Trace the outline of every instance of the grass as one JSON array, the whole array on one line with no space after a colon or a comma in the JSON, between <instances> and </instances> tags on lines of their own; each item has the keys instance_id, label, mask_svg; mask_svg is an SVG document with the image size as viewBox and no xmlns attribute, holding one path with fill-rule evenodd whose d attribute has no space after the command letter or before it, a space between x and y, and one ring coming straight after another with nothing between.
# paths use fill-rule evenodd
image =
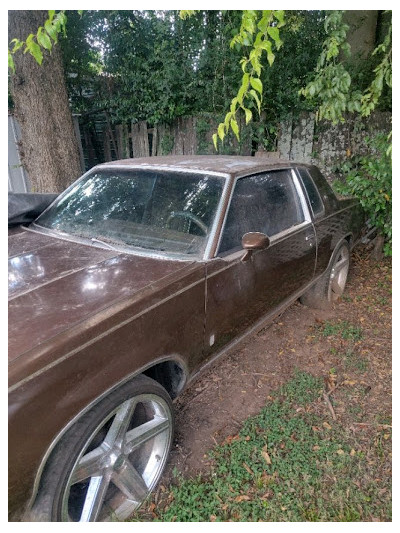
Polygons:
<instances>
[{"instance_id":1,"label":"grass","mask_svg":"<svg viewBox=\"0 0 400 533\"><path fill-rule=\"evenodd\" d=\"M361 327L355 326L351 324L347 321L339 321L335 322L327 321L321 326L317 326L318 331L322 336L326 337L335 336L339 336L343 339L348 340L358 341L362 339L363 335Z\"/></svg>"},{"instance_id":2,"label":"grass","mask_svg":"<svg viewBox=\"0 0 400 533\"><path fill-rule=\"evenodd\" d=\"M153 514L153 520L190 522L215 521L345 521L391 520L390 489L378 479L373 467L384 454L390 453L389 439L378 432L368 449L361 449L352 432L328 417L325 405L321 399L323 388L323 381L307 373L297 372L291 381L277 391L258 415L247 419L238 434L228 438L209 453L212 464L209 474L193 479L177 478L176 482L170 489L169 496L160 503Z\"/></svg>"},{"instance_id":3,"label":"grass","mask_svg":"<svg viewBox=\"0 0 400 533\"><path fill-rule=\"evenodd\" d=\"M369 367L367 359L363 358L360 354L350 349L344 354L343 359L344 369L347 371L352 371L360 373L365 373Z\"/></svg>"}]
</instances>

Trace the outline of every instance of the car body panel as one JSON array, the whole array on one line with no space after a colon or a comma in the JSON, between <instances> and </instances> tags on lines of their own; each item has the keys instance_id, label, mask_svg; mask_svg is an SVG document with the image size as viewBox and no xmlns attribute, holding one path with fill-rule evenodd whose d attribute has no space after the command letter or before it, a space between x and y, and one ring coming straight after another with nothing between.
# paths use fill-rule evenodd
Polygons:
<instances>
[{"instance_id":1,"label":"car body panel","mask_svg":"<svg viewBox=\"0 0 400 533\"><path fill-rule=\"evenodd\" d=\"M167 359L179 361L183 367L187 362L199 360L203 345L204 325L204 264L194 265L179 262L179 268L175 272L156 281L91 315L65 330L40 343L14 360L10 367L10 394L9 398L10 414L9 441L14 443L12 453L20 468L9 470L10 491L24 495L33 486L34 476L43 458L43 442L51 443L65 427L65 422L73 419L107 390L111 390L127 378L142 371L153 363ZM36 426L40 416L40 432ZM184 368L187 374L194 370ZM57 314L56 323L61 318Z\"/></svg>"},{"instance_id":2,"label":"car body panel","mask_svg":"<svg viewBox=\"0 0 400 533\"><path fill-rule=\"evenodd\" d=\"M249 326L271 310L277 307L286 299L310 283L314 274L316 254L314 231L312 223L276 240L265 250L256 251L249 261L242 262L243 251L214 262L207 269L207 298L206 343L210 349L217 349L245 331Z\"/></svg>"},{"instance_id":3,"label":"car body panel","mask_svg":"<svg viewBox=\"0 0 400 533\"><path fill-rule=\"evenodd\" d=\"M59 236L18 228L10 231L9 376L10 507L11 517L23 511L32 500L39 483L41 470L54 445L75 420L99 399L128 379L164 361L175 362L182 372L181 386L192 378L206 364L267 316L272 316L310 286L327 268L333 251L340 241L348 237L353 245L360 234L361 216L354 200L337 200L325 182L318 183L319 175L314 180L321 193L325 208L323 216L314 218L309 205L306 221L301 225L272 238L269 248L253 252L249 261L242 262L243 250L224 257L218 257L218 244L235 182L238 178L267 170L297 168L297 164L284 161L268 162L262 158L211 156L176 156L117 161L102 166L109 168L142 168L147 167L219 174L227 180L205 257L201 260L182 260L111 249L98 243L94 246ZM305 194L301 193L303 204L307 202Z\"/></svg>"}]
</instances>

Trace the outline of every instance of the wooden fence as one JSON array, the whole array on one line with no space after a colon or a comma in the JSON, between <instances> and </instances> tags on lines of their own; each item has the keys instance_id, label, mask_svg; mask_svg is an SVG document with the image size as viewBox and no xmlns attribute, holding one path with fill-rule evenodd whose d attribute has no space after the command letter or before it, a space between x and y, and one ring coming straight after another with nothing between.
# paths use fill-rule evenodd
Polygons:
<instances>
[{"instance_id":1,"label":"wooden fence","mask_svg":"<svg viewBox=\"0 0 400 533\"><path fill-rule=\"evenodd\" d=\"M179 117L170 124L161 124L151 127L144 121L128 124L113 125L107 112L82 116L79 120L80 130L80 138L85 165L87 169L102 162L133 157L143 157L167 155L215 154L211 135L217 130L218 123L213 116L192 117ZM229 136L224 145L224 152L234 154L251 155L251 141L249 136L244 136L240 144L233 136Z\"/></svg>"}]
</instances>

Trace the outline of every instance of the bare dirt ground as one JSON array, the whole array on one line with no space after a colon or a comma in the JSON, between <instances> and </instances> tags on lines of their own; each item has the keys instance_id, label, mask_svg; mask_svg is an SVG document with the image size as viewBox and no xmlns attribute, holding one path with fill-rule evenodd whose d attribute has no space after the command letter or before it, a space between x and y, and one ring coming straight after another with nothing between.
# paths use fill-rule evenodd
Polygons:
<instances>
[{"instance_id":1,"label":"bare dirt ground","mask_svg":"<svg viewBox=\"0 0 400 533\"><path fill-rule=\"evenodd\" d=\"M368 447L370 440L376 438L376 430L382 429L381 438L388 438L384 430L391 427L391 262L387 259L377 263L370 260L368 251L365 247L354 252L345 295L332 309L323 311L308 308L296 302L269 326L250 338L234 352L218 361L198 378L176 402L176 434L168 466L157 491L165 491L177 471L187 478L208 470L207 451L215 445L236 434L245 419L259 412L266 402L271 392L290 379L296 369L324 377L331 402L326 404L326 414L343 424Z\"/></svg>"}]
</instances>

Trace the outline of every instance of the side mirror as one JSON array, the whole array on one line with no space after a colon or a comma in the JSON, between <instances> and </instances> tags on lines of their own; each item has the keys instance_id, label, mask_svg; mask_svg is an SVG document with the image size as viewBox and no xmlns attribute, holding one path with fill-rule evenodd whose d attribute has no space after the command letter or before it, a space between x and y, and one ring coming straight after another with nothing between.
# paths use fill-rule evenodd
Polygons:
<instances>
[{"instance_id":1,"label":"side mirror","mask_svg":"<svg viewBox=\"0 0 400 533\"><path fill-rule=\"evenodd\" d=\"M255 250L260 250L268 248L270 244L270 239L266 234L259 232L249 232L242 236L242 248L246 251L244 255L241 260L245 262L249 260Z\"/></svg>"}]
</instances>

